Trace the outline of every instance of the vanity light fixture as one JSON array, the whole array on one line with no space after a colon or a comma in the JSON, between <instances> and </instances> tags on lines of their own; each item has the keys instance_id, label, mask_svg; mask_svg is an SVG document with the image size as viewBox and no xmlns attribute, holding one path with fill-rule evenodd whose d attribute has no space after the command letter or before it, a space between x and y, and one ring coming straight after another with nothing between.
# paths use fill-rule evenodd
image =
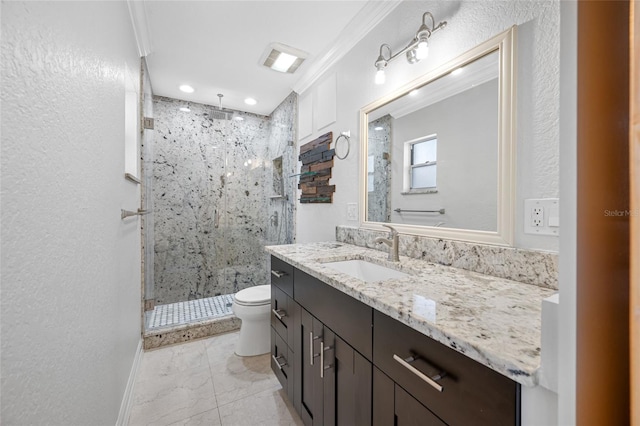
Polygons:
<instances>
[{"instance_id":1,"label":"vanity light fixture","mask_svg":"<svg viewBox=\"0 0 640 426\"><path fill-rule=\"evenodd\" d=\"M384 84L385 80L385 76L384 71L390 62L401 55L406 54L406 59L410 64L414 64L427 57L428 53L428 41L431 35L436 31L442 29L448 24L445 20L436 25L433 15L429 12L425 12L422 17L422 24L418 29L413 38L406 47L394 55L390 46L385 43L380 46L380 52L379 56L374 64L377 70L375 77L375 84ZM431 27L427 26L426 19L428 15L431 19ZM385 56L383 49L386 47L389 55Z\"/></svg>"}]
</instances>

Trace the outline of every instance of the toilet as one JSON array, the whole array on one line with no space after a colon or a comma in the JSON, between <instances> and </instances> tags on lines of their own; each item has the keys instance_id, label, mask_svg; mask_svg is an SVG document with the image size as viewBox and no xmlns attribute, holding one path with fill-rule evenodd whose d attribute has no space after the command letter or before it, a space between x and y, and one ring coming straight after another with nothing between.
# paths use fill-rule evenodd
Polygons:
<instances>
[{"instance_id":1,"label":"toilet","mask_svg":"<svg viewBox=\"0 0 640 426\"><path fill-rule=\"evenodd\" d=\"M271 285L260 285L241 290L235 294L232 309L234 313L241 321L239 340L236 346L235 354L239 356L252 356L264 354L270 352L270 322L271 300Z\"/></svg>"}]
</instances>

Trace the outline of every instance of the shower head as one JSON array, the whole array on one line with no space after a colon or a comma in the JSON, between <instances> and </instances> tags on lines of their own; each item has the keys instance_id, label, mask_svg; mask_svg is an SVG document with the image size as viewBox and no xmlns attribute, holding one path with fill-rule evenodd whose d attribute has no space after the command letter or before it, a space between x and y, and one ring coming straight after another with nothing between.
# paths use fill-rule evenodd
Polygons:
<instances>
[{"instance_id":1,"label":"shower head","mask_svg":"<svg viewBox=\"0 0 640 426\"><path fill-rule=\"evenodd\" d=\"M231 119L233 115L233 111L224 109L222 106L222 99L224 95L222 94L217 94L217 95L219 99L219 108L213 107L212 116L213 119L224 120L229 120Z\"/></svg>"}]
</instances>

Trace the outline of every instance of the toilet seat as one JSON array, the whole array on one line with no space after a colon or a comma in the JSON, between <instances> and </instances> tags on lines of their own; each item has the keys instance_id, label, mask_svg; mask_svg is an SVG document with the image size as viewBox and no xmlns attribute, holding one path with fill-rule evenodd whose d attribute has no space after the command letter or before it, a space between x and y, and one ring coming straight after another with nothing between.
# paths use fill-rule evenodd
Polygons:
<instances>
[{"instance_id":1,"label":"toilet seat","mask_svg":"<svg viewBox=\"0 0 640 426\"><path fill-rule=\"evenodd\" d=\"M234 295L234 300L236 304L246 306L256 306L270 304L271 300L271 285L261 285L257 286L250 287L240 291Z\"/></svg>"}]
</instances>

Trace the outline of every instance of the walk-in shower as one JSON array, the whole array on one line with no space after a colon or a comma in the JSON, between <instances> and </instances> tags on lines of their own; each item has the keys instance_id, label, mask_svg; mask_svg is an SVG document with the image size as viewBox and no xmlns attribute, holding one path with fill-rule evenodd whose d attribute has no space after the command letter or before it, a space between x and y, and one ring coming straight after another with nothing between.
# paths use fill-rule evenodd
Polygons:
<instances>
[{"instance_id":1,"label":"walk-in shower","mask_svg":"<svg viewBox=\"0 0 640 426\"><path fill-rule=\"evenodd\" d=\"M144 138L143 156L145 208L153 213L145 217L144 227L145 253L145 327L148 332L164 327L173 327L231 314L232 295L247 287L269 283L269 259L264 250L264 245L290 243L293 239L293 198L274 193L274 159L278 158L284 193L293 194L295 182L286 175L293 174L295 163L293 142L296 98L292 93L269 117L223 109L220 94L218 106L190 103L164 97L153 96L154 129L152 138Z\"/></svg>"}]
</instances>

